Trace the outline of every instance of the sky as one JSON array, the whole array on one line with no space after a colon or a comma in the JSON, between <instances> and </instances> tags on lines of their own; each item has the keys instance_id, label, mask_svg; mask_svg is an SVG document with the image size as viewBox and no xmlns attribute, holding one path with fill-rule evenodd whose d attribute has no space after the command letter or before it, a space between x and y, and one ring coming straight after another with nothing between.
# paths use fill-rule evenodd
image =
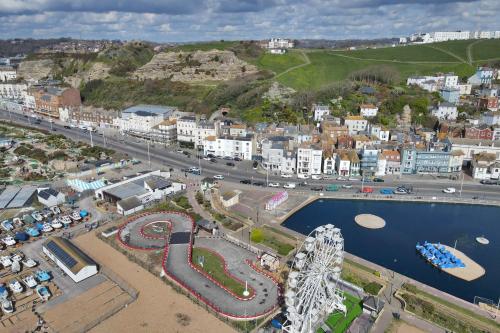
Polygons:
<instances>
[{"instance_id":1,"label":"sky","mask_svg":"<svg viewBox=\"0 0 500 333\"><path fill-rule=\"evenodd\" d=\"M0 39L68 37L90 39L117 39L126 40L137 39L161 42L180 42L214 40L246 40L279 37L298 39L367 39L405 36L415 32L466 30L500 30L500 0L476 0L468 1L446 0L127 0L0 0Z\"/></svg>"}]
</instances>

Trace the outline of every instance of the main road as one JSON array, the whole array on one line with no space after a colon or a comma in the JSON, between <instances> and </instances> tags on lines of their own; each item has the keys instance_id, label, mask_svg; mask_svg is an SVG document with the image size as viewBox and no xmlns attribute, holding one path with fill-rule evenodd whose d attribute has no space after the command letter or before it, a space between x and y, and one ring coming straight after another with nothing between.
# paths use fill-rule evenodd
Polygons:
<instances>
[{"instance_id":1,"label":"main road","mask_svg":"<svg viewBox=\"0 0 500 333\"><path fill-rule=\"evenodd\" d=\"M302 180L285 179L270 175L266 180L266 175L257 172L251 168L247 162L235 162L236 166L230 167L226 165L224 160L219 160L220 163L213 163L193 156L189 157L177 152L176 149L165 147L159 143L149 145L149 150L147 143L129 136L115 135L104 136L102 132L92 134L92 139L90 132L81 130L77 128L66 128L58 122L50 123L46 119L37 124L34 120L25 115L19 113L0 110L0 119L9 122L47 131L53 131L75 141L91 142L96 145L112 149L127 154L130 158L134 158L166 168L182 169L201 166L203 176L223 175L225 181L238 182L245 179L263 182L278 182L282 183L290 181L297 182ZM413 186L415 195L430 196L437 195L441 196L446 195L441 191L447 187L454 187L459 191L462 182L445 179L429 179L413 175L406 176L402 179L385 177L385 183L365 183L365 186L370 186L376 189L385 188L393 188L402 184L409 184ZM490 200L500 200L500 185L483 185L475 181L463 181L462 197ZM343 184L346 183L334 180L319 180L315 181L310 179L306 182L311 186L329 183ZM354 188L350 190L342 190L355 192L360 188L361 182L353 182ZM298 190L308 188L298 186ZM458 193L449 196L459 197Z\"/></svg>"}]
</instances>

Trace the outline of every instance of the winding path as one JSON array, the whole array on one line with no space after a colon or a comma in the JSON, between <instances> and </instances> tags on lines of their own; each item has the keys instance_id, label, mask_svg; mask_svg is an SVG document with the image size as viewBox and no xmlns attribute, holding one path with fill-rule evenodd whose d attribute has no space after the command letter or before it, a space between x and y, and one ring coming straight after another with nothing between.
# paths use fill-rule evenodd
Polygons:
<instances>
[{"instance_id":1,"label":"winding path","mask_svg":"<svg viewBox=\"0 0 500 333\"><path fill-rule=\"evenodd\" d=\"M269 314L277 308L279 293L279 287L274 280L259 271L251 265L251 261L256 258L254 254L221 238L193 238L194 222L189 215L177 212L159 212L141 214L130 219L120 228L117 238L125 246L133 249L144 250L164 249L163 270L168 276L204 303L220 314L233 319L253 319ZM208 249L220 255L225 262L226 273L242 281L247 281L251 293L247 298L239 297L227 290L217 282L198 269L191 263L192 247L193 240L198 247L198 245ZM153 224L157 225L162 223L167 224L169 232L155 235L149 232L145 233L143 228Z\"/></svg>"},{"instance_id":2,"label":"winding path","mask_svg":"<svg viewBox=\"0 0 500 333\"><path fill-rule=\"evenodd\" d=\"M274 79L276 79L281 76L289 72L294 70L308 65L312 63L306 53L302 50L298 51L301 53L305 61L304 63L288 68L284 71L274 76Z\"/></svg>"}]
</instances>

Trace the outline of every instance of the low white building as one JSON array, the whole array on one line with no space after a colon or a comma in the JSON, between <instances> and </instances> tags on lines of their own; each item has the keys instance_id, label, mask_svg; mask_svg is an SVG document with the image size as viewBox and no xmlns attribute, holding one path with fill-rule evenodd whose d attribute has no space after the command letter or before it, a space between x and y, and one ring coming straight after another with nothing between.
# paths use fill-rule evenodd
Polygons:
<instances>
[{"instance_id":1,"label":"low white building","mask_svg":"<svg viewBox=\"0 0 500 333\"><path fill-rule=\"evenodd\" d=\"M98 273L98 266L94 260L93 260L67 239L62 237L51 236L42 244L42 251L55 263L75 282L80 282Z\"/></svg>"},{"instance_id":2,"label":"low white building","mask_svg":"<svg viewBox=\"0 0 500 333\"><path fill-rule=\"evenodd\" d=\"M294 47L294 43L288 39L280 38L272 38L268 41L267 46L267 48L270 49L287 49L292 48Z\"/></svg>"},{"instance_id":3,"label":"low white building","mask_svg":"<svg viewBox=\"0 0 500 333\"><path fill-rule=\"evenodd\" d=\"M344 120L344 125L347 126L349 135L354 135L366 130L367 129L368 121L361 116L347 116Z\"/></svg>"},{"instance_id":4,"label":"low white building","mask_svg":"<svg viewBox=\"0 0 500 333\"><path fill-rule=\"evenodd\" d=\"M500 112L486 112L481 115L481 123L489 126L493 126L500 125Z\"/></svg>"},{"instance_id":5,"label":"low white building","mask_svg":"<svg viewBox=\"0 0 500 333\"><path fill-rule=\"evenodd\" d=\"M323 121L323 119L325 116L330 114L330 109L328 105L313 104L312 108L313 116L314 121L319 122Z\"/></svg>"},{"instance_id":6,"label":"low white building","mask_svg":"<svg viewBox=\"0 0 500 333\"><path fill-rule=\"evenodd\" d=\"M456 104L445 102L438 104L438 107L432 110L432 115L436 117L441 120L456 120L458 116L458 112Z\"/></svg>"},{"instance_id":7,"label":"low white building","mask_svg":"<svg viewBox=\"0 0 500 333\"><path fill-rule=\"evenodd\" d=\"M26 98L27 94L27 85L23 83L0 83L0 99L16 100L24 102Z\"/></svg>"},{"instance_id":8,"label":"low white building","mask_svg":"<svg viewBox=\"0 0 500 333\"><path fill-rule=\"evenodd\" d=\"M367 129L368 133L372 136L375 136L378 140L386 142L389 141L390 137L390 130L379 125L377 125L369 124Z\"/></svg>"},{"instance_id":9,"label":"low white building","mask_svg":"<svg viewBox=\"0 0 500 333\"><path fill-rule=\"evenodd\" d=\"M44 205L44 206L49 207L57 206L63 204L66 200L64 193L60 192L57 191L51 188L40 188L36 191L38 191L37 197L39 202Z\"/></svg>"},{"instance_id":10,"label":"low white building","mask_svg":"<svg viewBox=\"0 0 500 333\"><path fill-rule=\"evenodd\" d=\"M457 87L459 90L460 95L470 95L472 91L472 85L467 83L463 83L465 84L458 84Z\"/></svg>"},{"instance_id":11,"label":"low white building","mask_svg":"<svg viewBox=\"0 0 500 333\"><path fill-rule=\"evenodd\" d=\"M322 152L321 148L306 143L301 145L297 150L297 174L301 175L299 174L310 176L314 174L321 174L322 166Z\"/></svg>"},{"instance_id":12,"label":"low white building","mask_svg":"<svg viewBox=\"0 0 500 333\"><path fill-rule=\"evenodd\" d=\"M13 67L9 66L0 66L0 82L5 82L14 80L17 78L17 74L15 69Z\"/></svg>"},{"instance_id":13,"label":"low white building","mask_svg":"<svg viewBox=\"0 0 500 333\"><path fill-rule=\"evenodd\" d=\"M211 154L218 156L227 157L239 158L245 160L251 160L252 156L255 152L255 141L253 135L248 135L244 137L223 136L219 137L211 136L206 138L203 142L203 147L204 155Z\"/></svg>"},{"instance_id":14,"label":"low white building","mask_svg":"<svg viewBox=\"0 0 500 333\"><path fill-rule=\"evenodd\" d=\"M120 118L115 118L114 124L121 132L136 136L145 137L149 137L154 127L158 125L165 120L169 118L176 109L175 107L171 107L148 105L137 105L123 110Z\"/></svg>"},{"instance_id":15,"label":"low white building","mask_svg":"<svg viewBox=\"0 0 500 333\"><path fill-rule=\"evenodd\" d=\"M169 181L170 173L156 170L112 184L100 188L95 191L95 197L100 200L117 204L117 209L119 206L119 213L123 214L139 207L138 200L143 205L156 200L160 200L166 196L186 189L186 184ZM134 196L138 201L134 199L129 199Z\"/></svg>"},{"instance_id":16,"label":"low white building","mask_svg":"<svg viewBox=\"0 0 500 333\"><path fill-rule=\"evenodd\" d=\"M457 138L448 138L449 143L450 141L452 151L460 151L464 153L463 161L465 162L472 161L473 155L481 153L490 153L495 155L495 160L500 160L500 141L484 140L477 139Z\"/></svg>"},{"instance_id":17,"label":"low white building","mask_svg":"<svg viewBox=\"0 0 500 333\"><path fill-rule=\"evenodd\" d=\"M360 107L360 115L363 117L374 117L377 115L379 108L372 104L361 104Z\"/></svg>"},{"instance_id":18,"label":"low white building","mask_svg":"<svg viewBox=\"0 0 500 333\"><path fill-rule=\"evenodd\" d=\"M499 179L500 173L500 161L497 160L495 154L487 153L482 153L478 154L475 154L471 162L472 176L475 179L485 180L494 179L496 180Z\"/></svg>"}]
</instances>

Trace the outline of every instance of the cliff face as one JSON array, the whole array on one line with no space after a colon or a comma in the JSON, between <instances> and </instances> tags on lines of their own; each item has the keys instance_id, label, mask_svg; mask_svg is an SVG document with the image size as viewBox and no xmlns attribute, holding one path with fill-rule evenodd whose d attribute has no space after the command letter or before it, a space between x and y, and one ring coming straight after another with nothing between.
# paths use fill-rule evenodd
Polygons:
<instances>
[{"instance_id":1,"label":"cliff face","mask_svg":"<svg viewBox=\"0 0 500 333\"><path fill-rule=\"evenodd\" d=\"M25 79L26 80L39 80L44 78L48 76L51 72L54 64L53 60L49 59L42 59L39 60L24 61L20 63L17 76Z\"/></svg>"},{"instance_id":2,"label":"cliff face","mask_svg":"<svg viewBox=\"0 0 500 333\"><path fill-rule=\"evenodd\" d=\"M165 52L154 55L153 59L130 75L134 78L143 79L170 79L173 81L191 82L210 81L225 81L257 72L256 67L236 57L234 53L230 51L225 51L213 50L211 51L179 52Z\"/></svg>"}]
</instances>

